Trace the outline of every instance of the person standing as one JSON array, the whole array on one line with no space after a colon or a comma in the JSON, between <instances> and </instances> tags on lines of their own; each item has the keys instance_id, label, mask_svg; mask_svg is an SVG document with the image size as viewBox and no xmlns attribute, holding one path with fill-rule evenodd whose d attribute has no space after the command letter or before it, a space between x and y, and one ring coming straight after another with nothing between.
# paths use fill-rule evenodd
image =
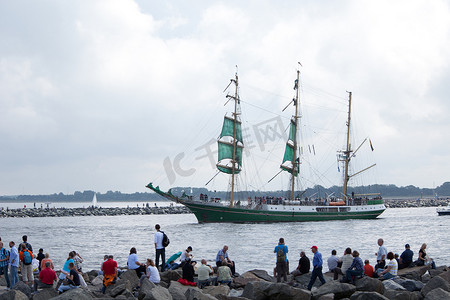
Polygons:
<instances>
[{"instance_id":1,"label":"person standing","mask_svg":"<svg viewBox=\"0 0 450 300\"><path fill-rule=\"evenodd\" d=\"M165 272L165 249L163 245L163 242L164 234L160 229L160 225L156 223L155 227L156 231L157 231L154 236L154 241L156 253L156 257L155 261L157 269L159 266L159 258L161 257L162 264L161 267L161 272Z\"/></svg>"},{"instance_id":2,"label":"person standing","mask_svg":"<svg viewBox=\"0 0 450 300\"><path fill-rule=\"evenodd\" d=\"M279 241L278 245L275 247L274 252L276 255L277 261L276 259L276 264L277 282L281 282L281 278L282 276L287 283L287 258L288 248L285 244L284 238L280 238Z\"/></svg>"},{"instance_id":3,"label":"person standing","mask_svg":"<svg viewBox=\"0 0 450 300\"><path fill-rule=\"evenodd\" d=\"M21 250L19 253L19 259L21 263L22 281L26 284L31 283L29 284L34 284L33 266L32 264L33 256L32 252L27 248L25 243L21 243Z\"/></svg>"},{"instance_id":4,"label":"person standing","mask_svg":"<svg viewBox=\"0 0 450 300\"><path fill-rule=\"evenodd\" d=\"M42 265L42 261L45 257L45 256L43 252L44 251L43 248L40 248L37 255L37 259L39 262L39 271L41 271L42 267L43 263ZM45 263L44 264L45 266Z\"/></svg>"},{"instance_id":5,"label":"person standing","mask_svg":"<svg viewBox=\"0 0 450 300\"><path fill-rule=\"evenodd\" d=\"M378 251L374 254L377 256L377 264L375 265L375 269L381 269L385 267L385 261L387 254L387 250L385 246L384 245L384 240L381 238L379 238L377 242L377 243L379 247Z\"/></svg>"},{"instance_id":6,"label":"person standing","mask_svg":"<svg viewBox=\"0 0 450 300\"><path fill-rule=\"evenodd\" d=\"M13 288L15 284L19 281L18 271L19 263L19 254L14 242L10 241L9 245L11 249L10 252L9 260L10 268L10 276L11 274L10 283L10 288Z\"/></svg>"},{"instance_id":7,"label":"person standing","mask_svg":"<svg viewBox=\"0 0 450 300\"><path fill-rule=\"evenodd\" d=\"M322 269L323 262L321 253L317 251L319 250L317 246L312 246L311 249L314 255L313 258L313 269L310 281L307 288L310 291L312 287L317 277L318 277L322 284L325 284L325 280L323 276Z\"/></svg>"},{"instance_id":8,"label":"person standing","mask_svg":"<svg viewBox=\"0 0 450 300\"><path fill-rule=\"evenodd\" d=\"M33 251L33 247L32 249L31 243L30 245L27 241L27 235L23 235L22 240L23 238L23 242L25 245L26 249L27 249L32 253Z\"/></svg>"},{"instance_id":9,"label":"person standing","mask_svg":"<svg viewBox=\"0 0 450 300\"><path fill-rule=\"evenodd\" d=\"M8 274L9 258L9 251L5 248L3 246L3 242L0 241L0 275L4 274L7 285L7 288L11 288Z\"/></svg>"}]
</instances>

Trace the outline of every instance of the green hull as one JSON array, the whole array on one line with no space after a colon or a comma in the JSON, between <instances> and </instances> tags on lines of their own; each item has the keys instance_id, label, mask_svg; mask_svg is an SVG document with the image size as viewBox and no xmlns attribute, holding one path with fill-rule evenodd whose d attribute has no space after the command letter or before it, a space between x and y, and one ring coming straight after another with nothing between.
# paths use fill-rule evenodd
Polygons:
<instances>
[{"instance_id":1,"label":"green hull","mask_svg":"<svg viewBox=\"0 0 450 300\"><path fill-rule=\"evenodd\" d=\"M200 223L210 223L225 222L240 223L253 222L257 223L274 222L294 222L317 221L339 220L354 219L376 219L385 209L371 211L355 212L322 213L316 212L306 213L308 212L276 212L261 210L257 210L238 208L233 208L222 206L215 206L184 202L183 204L192 211Z\"/></svg>"},{"instance_id":2,"label":"green hull","mask_svg":"<svg viewBox=\"0 0 450 300\"><path fill-rule=\"evenodd\" d=\"M184 205L195 215L199 223L259 223L282 222L295 222L318 221L338 220L357 219L374 219L384 212L385 209L371 210L352 212L299 212L277 211L259 210L234 207L228 207L219 205L198 203L191 201L186 201L171 194L170 191L167 193L163 192L149 184L150 185L146 186L165 198Z\"/></svg>"}]
</instances>

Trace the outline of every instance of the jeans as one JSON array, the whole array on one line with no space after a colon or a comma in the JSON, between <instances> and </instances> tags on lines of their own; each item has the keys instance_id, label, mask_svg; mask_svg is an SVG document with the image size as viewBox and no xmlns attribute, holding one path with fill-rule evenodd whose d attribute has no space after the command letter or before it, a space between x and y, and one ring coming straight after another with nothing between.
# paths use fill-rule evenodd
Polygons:
<instances>
[{"instance_id":1,"label":"jeans","mask_svg":"<svg viewBox=\"0 0 450 300\"><path fill-rule=\"evenodd\" d=\"M78 288L80 286L71 285L73 284L66 285L62 284L58 289L58 291L62 293L63 292L67 290Z\"/></svg>"},{"instance_id":2,"label":"jeans","mask_svg":"<svg viewBox=\"0 0 450 300\"><path fill-rule=\"evenodd\" d=\"M165 263L166 265L165 258L165 248L161 248L163 249L156 249L156 259L155 263L157 268L159 267L159 257L161 256L162 263L161 268L161 272L164 272L165 270Z\"/></svg>"},{"instance_id":3,"label":"jeans","mask_svg":"<svg viewBox=\"0 0 450 300\"><path fill-rule=\"evenodd\" d=\"M13 288L15 284L19 281L18 271L18 267L14 266L10 266L10 276L11 274L10 283L10 288Z\"/></svg>"},{"instance_id":4,"label":"jeans","mask_svg":"<svg viewBox=\"0 0 450 300\"><path fill-rule=\"evenodd\" d=\"M287 283L287 270L286 262L284 261L282 262L277 262L276 264L277 278L277 282L281 282L281 278L282 276Z\"/></svg>"},{"instance_id":5,"label":"jeans","mask_svg":"<svg viewBox=\"0 0 450 300\"><path fill-rule=\"evenodd\" d=\"M10 286L10 282L8 274L8 265L5 266L1 267L0 268L1 269L2 269L4 275L6 280L7 286L9 288L13 288Z\"/></svg>"},{"instance_id":6,"label":"jeans","mask_svg":"<svg viewBox=\"0 0 450 300\"><path fill-rule=\"evenodd\" d=\"M322 266L318 267L314 267L313 271L312 272L311 278L307 288L309 290L311 290L312 287L317 277L318 277L322 284L325 284L325 280L322 273Z\"/></svg>"},{"instance_id":7,"label":"jeans","mask_svg":"<svg viewBox=\"0 0 450 300\"><path fill-rule=\"evenodd\" d=\"M353 276L360 276L364 273L362 271L354 270L347 270L346 273L346 278L348 282L353 283Z\"/></svg>"}]
</instances>

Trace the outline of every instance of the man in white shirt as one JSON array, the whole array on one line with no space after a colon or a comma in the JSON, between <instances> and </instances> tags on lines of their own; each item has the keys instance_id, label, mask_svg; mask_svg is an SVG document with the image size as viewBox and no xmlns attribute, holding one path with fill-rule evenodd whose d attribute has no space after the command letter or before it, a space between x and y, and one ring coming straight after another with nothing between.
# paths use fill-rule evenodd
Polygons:
<instances>
[{"instance_id":1,"label":"man in white shirt","mask_svg":"<svg viewBox=\"0 0 450 300\"><path fill-rule=\"evenodd\" d=\"M331 253L332 254L327 260L327 262L328 268L330 272L334 272L334 269L339 266L338 265L339 259L336 254L337 254L336 250L333 249Z\"/></svg>"},{"instance_id":2,"label":"man in white shirt","mask_svg":"<svg viewBox=\"0 0 450 300\"><path fill-rule=\"evenodd\" d=\"M155 227L156 231L157 231L154 236L154 241L156 252L156 257L155 261L157 269L159 266L159 257L161 256L162 263L161 268L161 272L165 272L165 249L162 243L163 241L164 234L160 230L160 225L156 223Z\"/></svg>"}]
</instances>

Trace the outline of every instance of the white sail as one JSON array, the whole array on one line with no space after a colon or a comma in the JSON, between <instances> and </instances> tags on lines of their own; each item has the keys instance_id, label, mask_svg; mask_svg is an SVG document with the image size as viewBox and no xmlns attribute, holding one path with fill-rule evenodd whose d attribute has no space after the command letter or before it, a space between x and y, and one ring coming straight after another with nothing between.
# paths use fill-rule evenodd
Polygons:
<instances>
[{"instance_id":1,"label":"white sail","mask_svg":"<svg viewBox=\"0 0 450 300\"><path fill-rule=\"evenodd\" d=\"M97 199L96 194L95 192L92 200L92 206L96 207L97 205Z\"/></svg>"}]
</instances>

